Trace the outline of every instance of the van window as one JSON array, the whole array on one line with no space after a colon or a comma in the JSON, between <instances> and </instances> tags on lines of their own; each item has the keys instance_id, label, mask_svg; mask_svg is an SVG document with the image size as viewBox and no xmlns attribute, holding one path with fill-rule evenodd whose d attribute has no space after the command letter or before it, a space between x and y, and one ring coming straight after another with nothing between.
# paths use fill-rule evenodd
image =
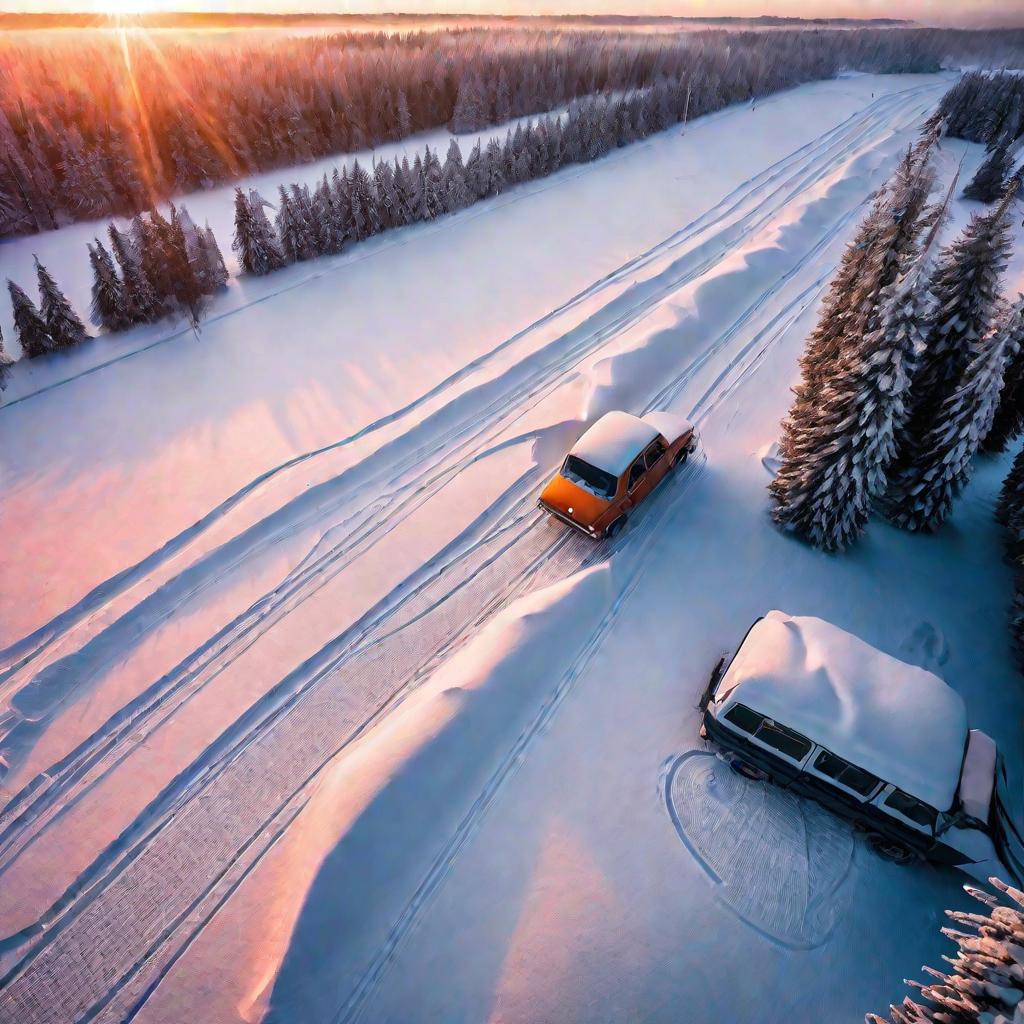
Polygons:
<instances>
[{"instance_id":1,"label":"van window","mask_svg":"<svg viewBox=\"0 0 1024 1024\"><path fill-rule=\"evenodd\" d=\"M762 715L741 704L736 704L723 716L729 723L757 738L758 740L797 761L802 761L814 745L800 734L779 724L767 719Z\"/></svg>"},{"instance_id":2,"label":"van window","mask_svg":"<svg viewBox=\"0 0 1024 1024\"><path fill-rule=\"evenodd\" d=\"M765 720L755 736L758 740L778 750L782 753L796 761L802 761L812 747L811 742L799 734L779 724Z\"/></svg>"},{"instance_id":3,"label":"van window","mask_svg":"<svg viewBox=\"0 0 1024 1024\"><path fill-rule=\"evenodd\" d=\"M816 770L840 783L844 786L865 797L870 795L879 785L881 780L876 777L826 750L822 750L814 761L814 766Z\"/></svg>"},{"instance_id":4,"label":"van window","mask_svg":"<svg viewBox=\"0 0 1024 1024\"><path fill-rule=\"evenodd\" d=\"M906 818L930 829L934 829L937 816L937 812L928 805L895 788L892 793L885 799L884 804L892 808Z\"/></svg>"},{"instance_id":5,"label":"van window","mask_svg":"<svg viewBox=\"0 0 1024 1024\"><path fill-rule=\"evenodd\" d=\"M763 721L763 716L754 712L742 704L735 704L723 717L731 724L752 735L756 732Z\"/></svg>"}]
</instances>

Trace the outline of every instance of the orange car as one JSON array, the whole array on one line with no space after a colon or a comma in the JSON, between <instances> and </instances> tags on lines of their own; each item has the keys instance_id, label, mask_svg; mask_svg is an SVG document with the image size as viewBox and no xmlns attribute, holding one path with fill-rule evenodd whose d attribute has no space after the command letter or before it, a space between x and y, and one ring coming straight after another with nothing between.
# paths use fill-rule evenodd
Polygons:
<instances>
[{"instance_id":1,"label":"orange car","mask_svg":"<svg viewBox=\"0 0 1024 1024\"><path fill-rule=\"evenodd\" d=\"M697 445L696 429L688 421L667 413L653 412L641 418L615 410L607 414L590 427L572 448L559 472L543 491L538 502L539 507L576 529L595 539L613 536L622 529L631 510L650 494L670 470L684 462Z\"/></svg>"}]
</instances>

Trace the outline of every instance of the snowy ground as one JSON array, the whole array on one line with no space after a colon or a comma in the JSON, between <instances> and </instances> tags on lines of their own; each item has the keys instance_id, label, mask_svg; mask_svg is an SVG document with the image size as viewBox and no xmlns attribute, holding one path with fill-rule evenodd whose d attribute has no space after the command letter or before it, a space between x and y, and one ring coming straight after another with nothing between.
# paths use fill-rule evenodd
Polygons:
<instances>
[{"instance_id":1,"label":"snowy ground","mask_svg":"<svg viewBox=\"0 0 1024 1024\"><path fill-rule=\"evenodd\" d=\"M153 327L17 371L0 412L0 532L0 716L6 807L0 814L0 1021L325 1021L855 1020L899 994L900 979L941 951L940 909L960 902L954 873L881 863L845 827L814 807L735 777L701 749L694 705L713 663L766 608L823 615L896 655L939 669L1017 766L1023 701L1002 628L1010 588L990 510L1006 460L987 461L941 537L908 537L877 523L852 555L829 559L779 535L767 521L763 455L776 435L817 298L864 204L951 80L948 76L858 77L810 86L719 114L435 223L386 235L345 255L232 286L213 309L200 338ZM546 521L533 507L538 489L585 424L610 408L669 409L699 419L705 449L609 546L594 546ZM33 245L82 304L88 225L0 247L5 273L27 280ZM229 189L189 199L190 210L228 239ZM972 172L980 151L949 142L942 173Z\"/></svg>"}]
</instances>

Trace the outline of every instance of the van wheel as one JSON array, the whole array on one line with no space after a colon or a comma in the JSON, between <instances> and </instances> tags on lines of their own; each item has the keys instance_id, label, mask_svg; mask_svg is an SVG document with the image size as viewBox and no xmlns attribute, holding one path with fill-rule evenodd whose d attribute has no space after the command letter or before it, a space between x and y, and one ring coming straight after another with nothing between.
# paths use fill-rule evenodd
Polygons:
<instances>
[{"instance_id":1,"label":"van wheel","mask_svg":"<svg viewBox=\"0 0 1024 1024\"><path fill-rule=\"evenodd\" d=\"M881 835L877 833L871 833L868 838L869 844L876 854L883 859L898 864L905 864L914 859L914 854L908 847L901 842Z\"/></svg>"},{"instance_id":2,"label":"van wheel","mask_svg":"<svg viewBox=\"0 0 1024 1024\"><path fill-rule=\"evenodd\" d=\"M730 759L729 764L733 771L742 776L753 781L770 781L769 775L743 759L737 757Z\"/></svg>"},{"instance_id":3,"label":"van wheel","mask_svg":"<svg viewBox=\"0 0 1024 1024\"><path fill-rule=\"evenodd\" d=\"M621 516L610 524L605 533L606 538L611 539L617 536L623 529L626 523L626 516Z\"/></svg>"}]
</instances>

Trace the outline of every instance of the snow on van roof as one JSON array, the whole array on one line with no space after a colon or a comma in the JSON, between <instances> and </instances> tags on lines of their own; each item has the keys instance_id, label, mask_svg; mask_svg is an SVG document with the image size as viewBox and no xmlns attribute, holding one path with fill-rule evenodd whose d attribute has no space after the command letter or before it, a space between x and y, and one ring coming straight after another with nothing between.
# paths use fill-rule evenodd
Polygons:
<instances>
[{"instance_id":1,"label":"snow on van roof","mask_svg":"<svg viewBox=\"0 0 1024 1024\"><path fill-rule=\"evenodd\" d=\"M893 658L849 633L818 618L792 616L774 610L753 626L722 680L716 695L720 713L739 702L793 729L836 754L940 810L951 808L959 781L967 731L966 709L962 698L935 674Z\"/></svg>"},{"instance_id":2,"label":"snow on van roof","mask_svg":"<svg viewBox=\"0 0 1024 1024\"><path fill-rule=\"evenodd\" d=\"M570 453L593 466L617 477L621 476L633 460L660 433L655 427L635 416L621 411L612 411L601 417L585 432L571 449Z\"/></svg>"}]
</instances>

